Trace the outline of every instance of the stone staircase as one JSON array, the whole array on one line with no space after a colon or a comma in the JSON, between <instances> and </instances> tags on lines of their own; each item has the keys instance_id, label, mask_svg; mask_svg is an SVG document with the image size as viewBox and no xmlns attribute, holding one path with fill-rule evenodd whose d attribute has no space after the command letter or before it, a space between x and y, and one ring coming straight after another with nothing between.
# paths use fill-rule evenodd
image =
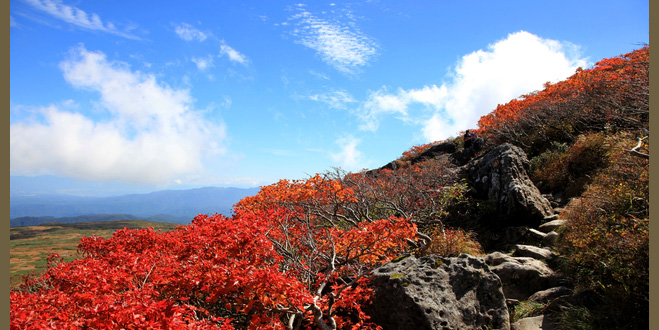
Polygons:
<instances>
[{"instance_id":1,"label":"stone staircase","mask_svg":"<svg viewBox=\"0 0 659 330\"><path fill-rule=\"evenodd\" d=\"M517 227L510 236L514 240L526 242L523 244L516 244L512 241L512 251L508 253L494 252L489 254L484 257L486 263L494 273L498 275L501 280L504 294L508 308L511 311L522 302L528 301L547 305L542 315L520 319L510 325L512 330L550 330L557 329L556 322L552 319L551 312L560 310L560 305L565 303L573 293L570 279L554 270L557 256L553 249L558 234L556 230L568 221L561 219L560 214L566 204L553 202L554 214L545 218L537 228Z\"/></svg>"}]
</instances>

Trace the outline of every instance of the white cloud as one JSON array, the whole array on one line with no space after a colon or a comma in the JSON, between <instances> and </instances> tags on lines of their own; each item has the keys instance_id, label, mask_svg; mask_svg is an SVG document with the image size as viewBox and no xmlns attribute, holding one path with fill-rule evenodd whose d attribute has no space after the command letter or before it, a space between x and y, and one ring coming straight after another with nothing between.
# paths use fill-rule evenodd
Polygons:
<instances>
[{"instance_id":1,"label":"white cloud","mask_svg":"<svg viewBox=\"0 0 659 330\"><path fill-rule=\"evenodd\" d=\"M76 7L64 4L60 1L56 0L24 0L33 7L47 13L56 18L85 29L100 31L131 39L140 39L139 37L134 35L117 29L112 22L104 23L99 16L100 15L94 13L88 14L84 11Z\"/></svg>"},{"instance_id":2,"label":"white cloud","mask_svg":"<svg viewBox=\"0 0 659 330\"><path fill-rule=\"evenodd\" d=\"M223 40L222 43L220 47L220 56L226 56L230 61L238 63L244 65L248 65L249 61L247 57L226 44Z\"/></svg>"},{"instance_id":3,"label":"white cloud","mask_svg":"<svg viewBox=\"0 0 659 330\"><path fill-rule=\"evenodd\" d=\"M213 58L212 56L208 56L203 58L198 58L194 57L191 59L197 66L197 67L200 71L204 71L212 67L213 67Z\"/></svg>"},{"instance_id":4,"label":"white cloud","mask_svg":"<svg viewBox=\"0 0 659 330\"><path fill-rule=\"evenodd\" d=\"M334 90L326 93L317 94L311 95L308 98L311 100L325 103L332 108L339 109L345 109L348 104L357 102L349 93L344 90Z\"/></svg>"},{"instance_id":5,"label":"white cloud","mask_svg":"<svg viewBox=\"0 0 659 330\"><path fill-rule=\"evenodd\" d=\"M52 105L41 109L38 119L15 122L10 125L10 168L12 175L52 174L94 180L157 184L166 184L184 175L203 169L203 159L209 155L223 154L226 131L224 123L213 123L193 107L193 99L187 90L174 89L157 81L153 75L130 71L127 65L108 61L103 53L88 51L81 45L71 51L71 57L60 64L66 81L76 87L99 93L104 119L96 119L68 107Z\"/></svg>"},{"instance_id":6,"label":"white cloud","mask_svg":"<svg viewBox=\"0 0 659 330\"><path fill-rule=\"evenodd\" d=\"M191 25L186 23L180 23L175 28L175 33L182 39L186 41L191 41L195 40L201 42L203 42L208 36L207 34L195 28Z\"/></svg>"},{"instance_id":7,"label":"white cloud","mask_svg":"<svg viewBox=\"0 0 659 330\"><path fill-rule=\"evenodd\" d=\"M451 71L450 79L439 87L433 85L411 90L398 89L397 93L389 93L385 88L372 93L356 114L362 119L361 129L375 131L378 127L378 122L381 116L395 114L402 120L410 121L422 126L423 135L427 141L436 141L455 135L462 130L476 127L480 117L493 111L498 104L502 104L529 92L542 89L546 81L556 82L566 78L575 72L576 68L588 66L587 60L579 57L578 47L569 43L541 38L523 30L509 35L504 39L488 46L487 50L479 50L464 56ZM421 113L409 114L419 104L422 108Z\"/></svg>"},{"instance_id":8,"label":"white cloud","mask_svg":"<svg viewBox=\"0 0 659 330\"><path fill-rule=\"evenodd\" d=\"M326 80L330 80L329 76L323 73L317 72L313 70L310 70L309 73L314 76L320 79Z\"/></svg>"},{"instance_id":9,"label":"white cloud","mask_svg":"<svg viewBox=\"0 0 659 330\"><path fill-rule=\"evenodd\" d=\"M299 13L296 14L290 19L296 22L296 28L290 33L297 38L297 42L316 51L325 62L343 73L352 74L356 73L372 59L377 55L377 43L371 38L352 27L338 22L331 22L315 16L303 8L305 6L298 6Z\"/></svg>"},{"instance_id":10,"label":"white cloud","mask_svg":"<svg viewBox=\"0 0 659 330\"><path fill-rule=\"evenodd\" d=\"M336 153L330 153L330 156L333 161L339 165L342 169L350 171L359 171L365 168L362 158L362 153L357 149L357 145L361 142L360 140L349 135L350 136L343 137L337 140L336 142L339 146L341 150Z\"/></svg>"},{"instance_id":11,"label":"white cloud","mask_svg":"<svg viewBox=\"0 0 659 330\"><path fill-rule=\"evenodd\" d=\"M10 27L17 27L18 25L13 16L10 16Z\"/></svg>"},{"instance_id":12,"label":"white cloud","mask_svg":"<svg viewBox=\"0 0 659 330\"><path fill-rule=\"evenodd\" d=\"M374 92L370 92L368 99L363 104L361 109L358 114L362 120L361 129L369 131L377 131L379 124L379 118L385 115L393 115L403 121L414 121L409 113L411 104L419 104L423 105L425 110L433 111L442 107L445 99L448 93L446 86L437 87L435 84L431 86L425 86L419 89L404 90L399 88L396 93L389 93L386 87Z\"/></svg>"}]
</instances>

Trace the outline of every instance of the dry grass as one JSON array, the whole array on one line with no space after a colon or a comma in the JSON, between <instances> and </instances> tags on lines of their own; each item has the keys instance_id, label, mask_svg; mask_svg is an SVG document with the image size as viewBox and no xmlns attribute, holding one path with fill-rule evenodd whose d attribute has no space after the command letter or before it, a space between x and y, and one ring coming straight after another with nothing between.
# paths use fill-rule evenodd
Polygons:
<instances>
[{"instance_id":1,"label":"dry grass","mask_svg":"<svg viewBox=\"0 0 659 330\"><path fill-rule=\"evenodd\" d=\"M174 229L177 225L169 223L159 223L137 220L126 220L124 221L112 221L89 223L61 223L45 224L37 226L10 227L10 273L12 285L21 279L21 275L26 275L32 272L39 273L45 269L48 256L54 253L58 254L67 262L81 257L77 252L77 247L81 238L95 235L108 238L118 229L127 228L137 229L151 227L165 231Z\"/></svg>"}]
</instances>

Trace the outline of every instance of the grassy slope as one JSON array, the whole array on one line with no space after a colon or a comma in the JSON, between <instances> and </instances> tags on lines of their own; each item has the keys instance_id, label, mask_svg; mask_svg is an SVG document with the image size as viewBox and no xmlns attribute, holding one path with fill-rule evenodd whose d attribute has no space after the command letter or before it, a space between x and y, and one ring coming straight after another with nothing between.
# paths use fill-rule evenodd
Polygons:
<instances>
[{"instance_id":1,"label":"grassy slope","mask_svg":"<svg viewBox=\"0 0 659 330\"><path fill-rule=\"evenodd\" d=\"M66 262L81 257L77 252L78 241L83 237L94 235L109 238L115 230L125 228L136 229L152 227L157 230L167 231L172 230L179 225L171 223L152 222L141 220L119 220L117 221L70 223L50 223L37 226L17 227L10 228L10 275L12 284L20 279L22 275L32 272L41 272L45 268L47 257L53 253L58 253Z\"/></svg>"}]
</instances>

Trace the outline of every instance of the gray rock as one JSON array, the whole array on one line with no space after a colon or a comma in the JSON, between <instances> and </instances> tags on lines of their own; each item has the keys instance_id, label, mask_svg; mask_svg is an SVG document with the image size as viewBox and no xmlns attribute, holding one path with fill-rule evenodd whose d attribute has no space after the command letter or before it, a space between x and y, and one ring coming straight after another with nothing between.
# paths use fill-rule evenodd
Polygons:
<instances>
[{"instance_id":1,"label":"gray rock","mask_svg":"<svg viewBox=\"0 0 659 330\"><path fill-rule=\"evenodd\" d=\"M392 261L372 271L372 285L374 292L372 303L365 308L365 312L370 315L372 321L386 329L509 329L509 316L499 277L492 272L482 259L466 255L455 258L443 258L432 255L418 259L410 256L402 260Z\"/></svg>"},{"instance_id":2,"label":"gray rock","mask_svg":"<svg viewBox=\"0 0 659 330\"><path fill-rule=\"evenodd\" d=\"M457 148L457 144L450 142L442 142L444 143L437 144L432 146L423 152L411 162L414 163L422 161L434 158L443 154L451 154L455 152Z\"/></svg>"},{"instance_id":3,"label":"gray rock","mask_svg":"<svg viewBox=\"0 0 659 330\"><path fill-rule=\"evenodd\" d=\"M513 257L497 251L486 256L485 260L493 272L497 274L501 280L504 294L507 299L516 299L521 301L525 301L534 293L553 287L560 286L565 282L565 278L557 274L550 268L543 261L528 257Z\"/></svg>"},{"instance_id":4,"label":"gray rock","mask_svg":"<svg viewBox=\"0 0 659 330\"><path fill-rule=\"evenodd\" d=\"M555 214L547 216L543 219L543 222L547 222L552 221L558 219L559 214Z\"/></svg>"},{"instance_id":5,"label":"gray rock","mask_svg":"<svg viewBox=\"0 0 659 330\"><path fill-rule=\"evenodd\" d=\"M535 229L531 228L528 230L528 234L533 237L538 239L543 240L547 235L547 234Z\"/></svg>"},{"instance_id":6,"label":"gray rock","mask_svg":"<svg viewBox=\"0 0 659 330\"><path fill-rule=\"evenodd\" d=\"M550 221L539 226L539 230L545 233L548 233L562 226L566 223L567 223L567 220L561 219L555 219L557 220Z\"/></svg>"},{"instance_id":7,"label":"gray rock","mask_svg":"<svg viewBox=\"0 0 659 330\"><path fill-rule=\"evenodd\" d=\"M497 207L497 213L503 215L504 225L510 226L521 225L538 226L544 218L553 214L553 210L549 202L540 192L530 179L528 173L530 166L526 154L518 147L505 143L472 160L467 167L467 175L479 198L487 199L495 202Z\"/></svg>"},{"instance_id":8,"label":"gray rock","mask_svg":"<svg viewBox=\"0 0 659 330\"><path fill-rule=\"evenodd\" d=\"M552 260L557 256L551 250L534 246L528 245L515 245L515 250L512 256L519 257L530 257L535 259L544 260Z\"/></svg>"},{"instance_id":9,"label":"gray rock","mask_svg":"<svg viewBox=\"0 0 659 330\"><path fill-rule=\"evenodd\" d=\"M559 235L559 234L554 231L549 231L551 232L547 233L545 237L543 238L542 243L543 246L547 246L549 247L554 246L555 242Z\"/></svg>"},{"instance_id":10,"label":"gray rock","mask_svg":"<svg viewBox=\"0 0 659 330\"><path fill-rule=\"evenodd\" d=\"M560 286L537 292L530 296L528 300L539 303L546 303L552 301L556 298L572 294L572 289L564 286Z\"/></svg>"},{"instance_id":11,"label":"gray rock","mask_svg":"<svg viewBox=\"0 0 659 330\"><path fill-rule=\"evenodd\" d=\"M519 320L511 325L511 329L516 330L553 330L558 329L556 325L547 317L543 315L539 315L541 316L530 317Z\"/></svg>"}]
</instances>

